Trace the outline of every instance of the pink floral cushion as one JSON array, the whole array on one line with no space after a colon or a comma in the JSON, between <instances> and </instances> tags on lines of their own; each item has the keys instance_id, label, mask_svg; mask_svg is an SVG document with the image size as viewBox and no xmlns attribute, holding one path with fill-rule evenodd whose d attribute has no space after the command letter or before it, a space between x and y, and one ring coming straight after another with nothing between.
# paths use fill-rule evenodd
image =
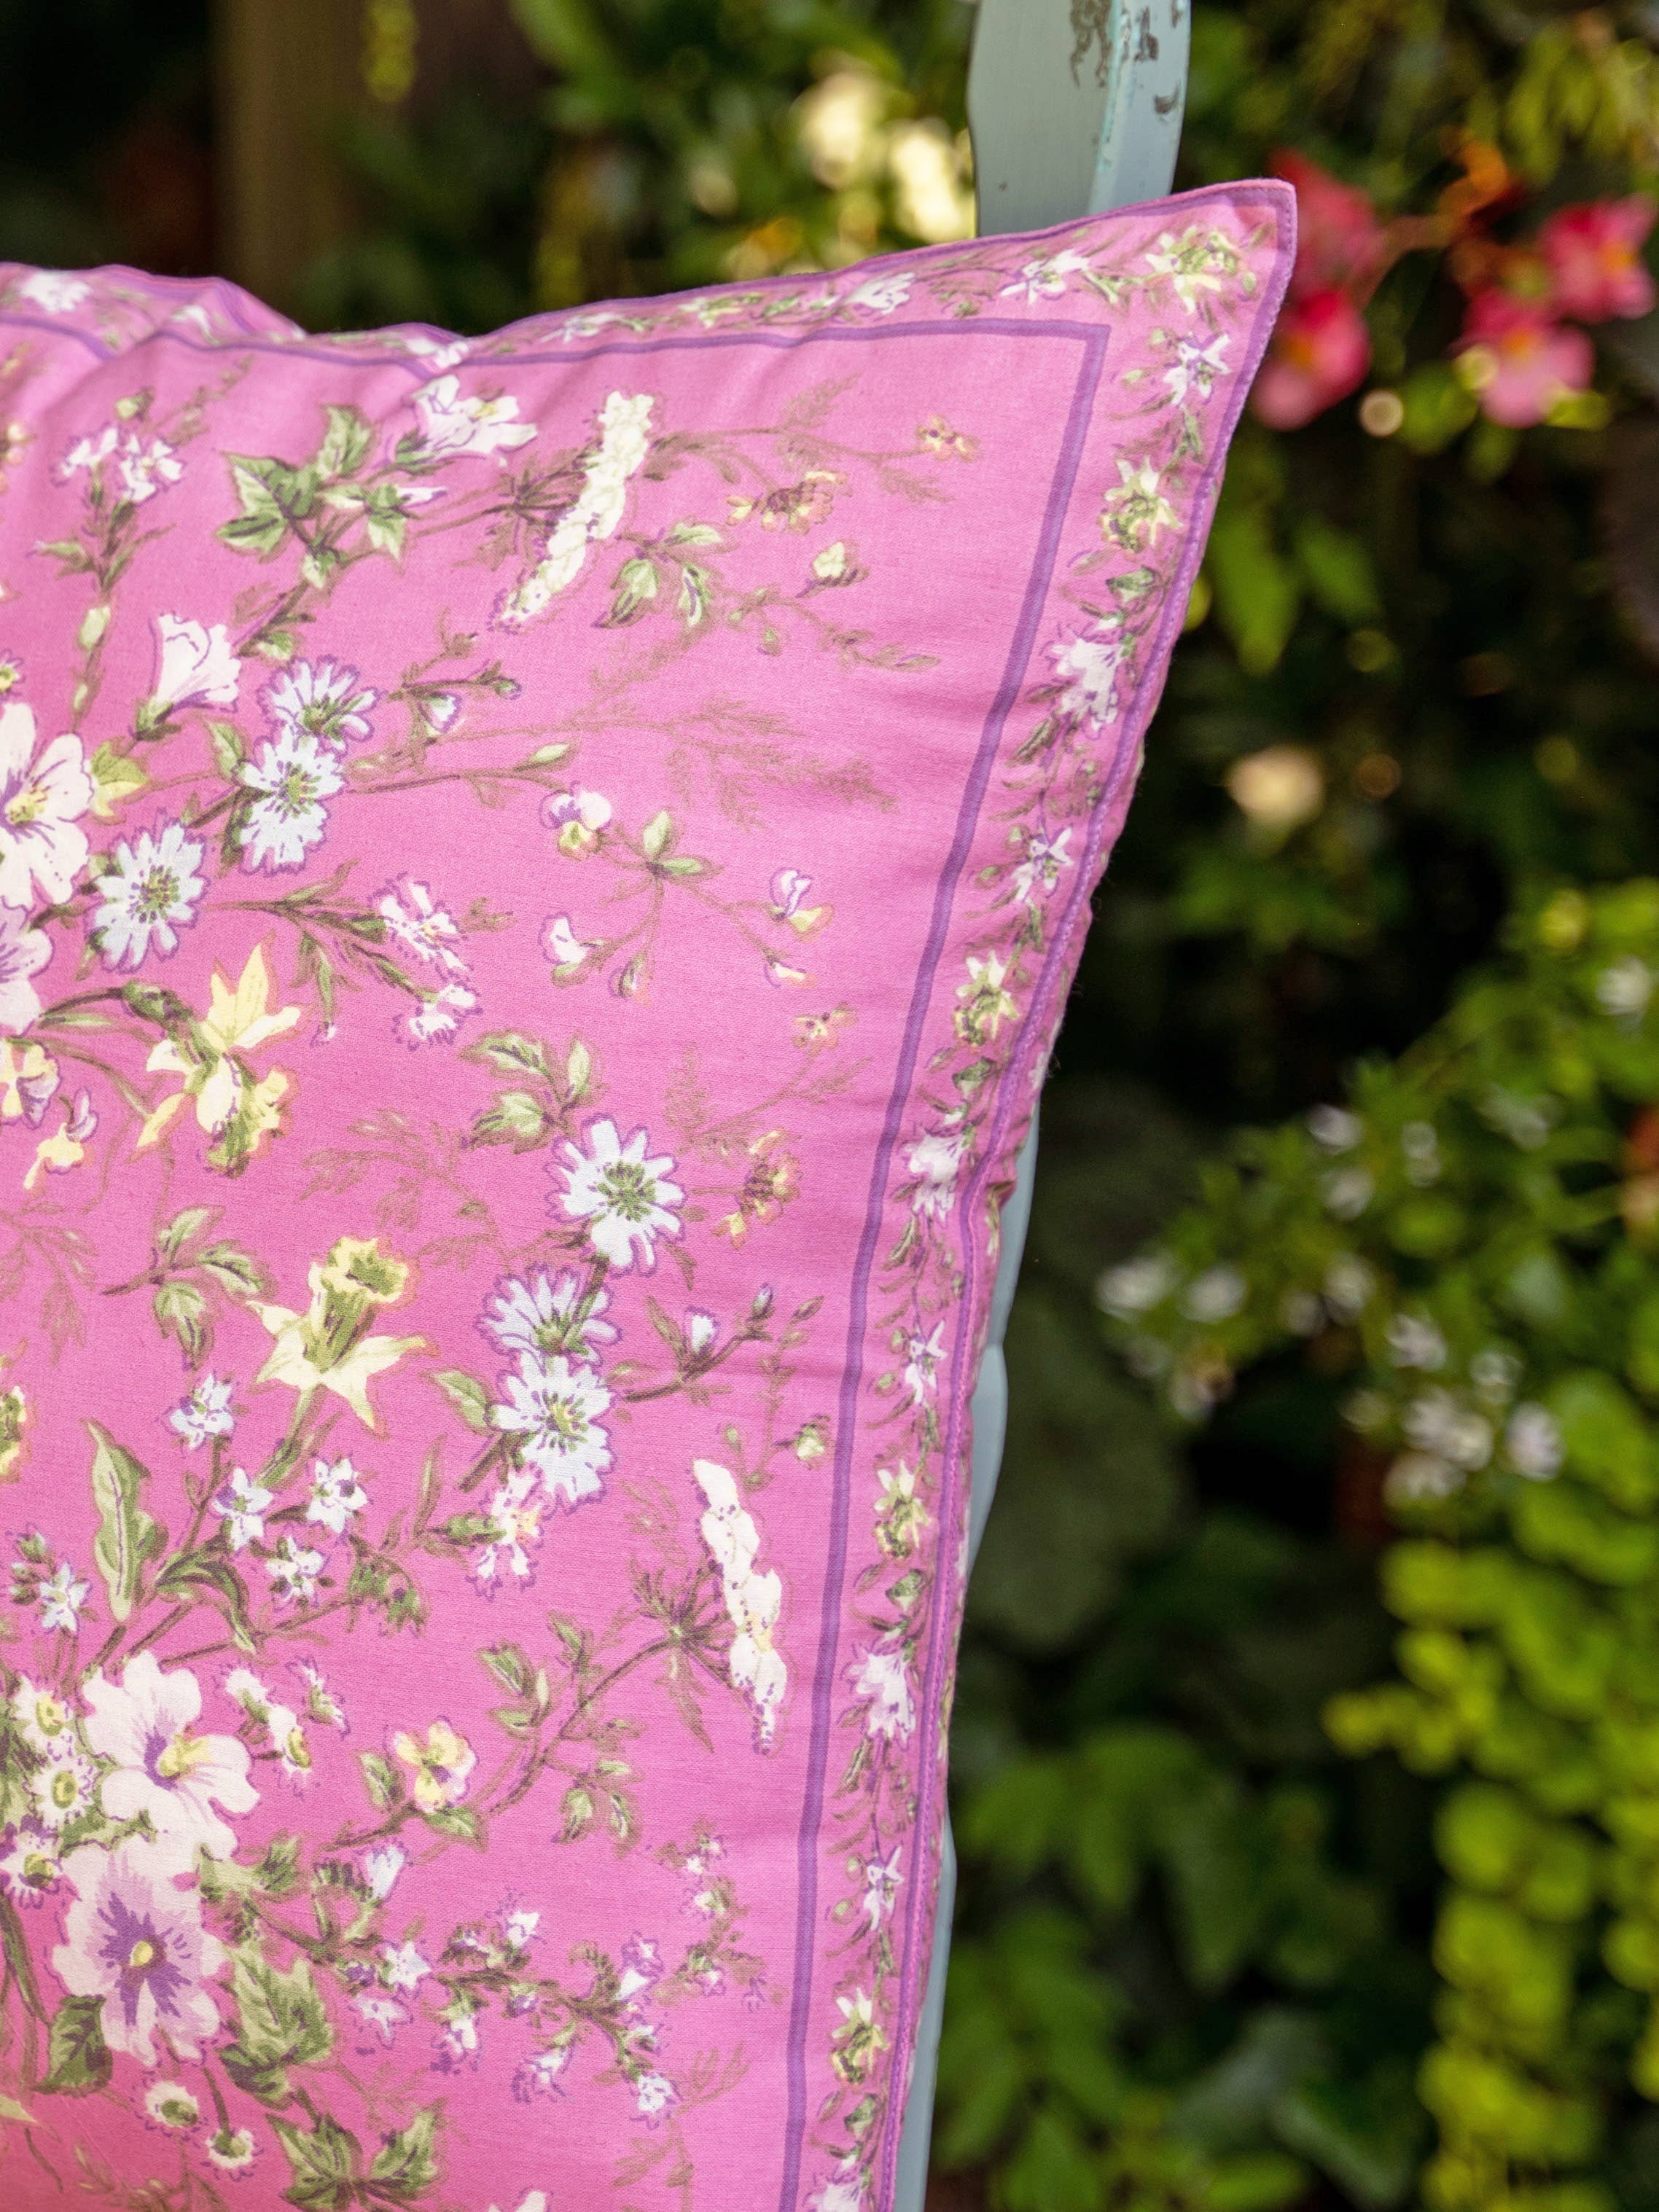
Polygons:
<instances>
[{"instance_id":1,"label":"pink floral cushion","mask_svg":"<svg viewBox=\"0 0 1659 2212\"><path fill-rule=\"evenodd\" d=\"M472 343L418 329L313 338L228 285L0 268L0 1505L13 1600L0 1652L0 2188L9 2212L66 2204L356 2208L854 2212L885 2204L930 1932L948 1693L961 1595L965 1419L1006 1185L1199 558L1218 474L1289 267L1289 193L1249 184L1070 227L751 288L545 317Z\"/></svg>"}]
</instances>

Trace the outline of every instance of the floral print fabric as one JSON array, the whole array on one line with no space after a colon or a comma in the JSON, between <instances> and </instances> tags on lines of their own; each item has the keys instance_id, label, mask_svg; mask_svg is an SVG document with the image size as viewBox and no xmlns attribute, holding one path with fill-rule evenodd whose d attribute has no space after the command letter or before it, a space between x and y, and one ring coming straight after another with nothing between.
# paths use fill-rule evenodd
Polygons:
<instances>
[{"instance_id":1,"label":"floral print fabric","mask_svg":"<svg viewBox=\"0 0 1659 2212\"><path fill-rule=\"evenodd\" d=\"M842 273L544 318L474 343L417 329L313 339L228 286L0 267L0 1504L11 1598L0 1644L0 2172L11 2212L94 2196L137 2212L273 2207L860 2212L885 2204L930 1933L948 1686L961 1595L966 1425L1003 1194L1194 570L1220 465L1287 272L1289 194L1256 185Z\"/></svg>"}]
</instances>

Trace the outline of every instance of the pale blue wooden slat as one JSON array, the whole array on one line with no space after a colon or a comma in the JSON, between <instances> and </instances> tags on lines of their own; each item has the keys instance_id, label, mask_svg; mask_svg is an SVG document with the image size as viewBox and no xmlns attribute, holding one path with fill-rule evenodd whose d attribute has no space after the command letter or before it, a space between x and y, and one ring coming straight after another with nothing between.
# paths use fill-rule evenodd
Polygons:
<instances>
[{"instance_id":1,"label":"pale blue wooden slat","mask_svg":"<svg viewBox=\"0 0 1659 2212\"><path fill-rule=\"evenodd\" d=\"M1164 195L1173 181L1184 109L1190 33L1188 0L980 0L968 94L981 235L1036 229ZM976 1551L992 1508L1008 1411L1003 1344L1029 1221L1037 1146L1035 1120L1006 1209L988 1346L974 1398L969 1554ZM898 2156L892 2212L923 2212L940 2030L956 1886L956 1854L947 1819L930 1972Z\"/></svg>"}]
</instances>

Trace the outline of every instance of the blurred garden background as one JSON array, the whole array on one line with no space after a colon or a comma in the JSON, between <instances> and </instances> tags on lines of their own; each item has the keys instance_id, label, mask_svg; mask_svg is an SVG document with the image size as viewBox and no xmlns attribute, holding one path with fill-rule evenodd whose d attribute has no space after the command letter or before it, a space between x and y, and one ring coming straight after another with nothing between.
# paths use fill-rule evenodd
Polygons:
<instances>
[{"instance_id":1,"label":"blurred garden background","mask_svg":"<svg viewBox=\"0 0 1659 2212\"><path fill-rule=\"evenodd\" d=\"M954 1726L963 1887L936 2148L940 2212L1659 2211L1659 319L1645 264L1659 175L1659 9L1649 0L1197 0L1183 183L1279 169L1300 191L1304 245L1291 307L1236 457L1132 820L1109 878L1045 1106L1042 1182L1012 1341L1009 1462L974 1596ZM473 331L544 306L837 263L970 227L963 0L1 0L0 258L229 273L316 327L418 319Z\"/></svg>"}]
</instances>

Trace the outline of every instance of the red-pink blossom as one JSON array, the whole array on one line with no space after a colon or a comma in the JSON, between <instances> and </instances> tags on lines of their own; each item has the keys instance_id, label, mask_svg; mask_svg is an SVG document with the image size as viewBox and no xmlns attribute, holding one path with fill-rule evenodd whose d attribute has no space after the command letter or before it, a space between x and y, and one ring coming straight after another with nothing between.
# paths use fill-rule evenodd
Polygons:
<instances>
[{"instance_id":1,"label":"red-pink blossom","mask_svg":"<svg viewBox=\"0 0 1659 2212\"><path fill-rule=\"evenodd\" d=\"M1370 356L1370 335L1363 316L1346 293L1331 286L1293 299L1280 316L1271 350L1255 384L1253 404L1257 416L1273 428L1285 430L1299 428L1354 391L1364 378Z\"/></svg>"},{"instance_id":2,"label":"red-pink blossom","mask_svg":"<svg viewBox=\"0 0 1659 2212\"><path fill-rule=\"evenodd\" d=\"M1555 312L1587 323L1644 315L1654 307L1659 295L1640 254L1659 212L1653 200L1641 194L1629 198L1566 206L1550 217L1539 230L1538 245L1548 269Z\"/></svg>"},{"instance_id":3,"label":"red-pink blossom","mask_svg":"<svg viewBox=\"0 0 1659 2212\"><path fill-rule=\"evenodd\" d=\"M1480 293L1469 305L1458 349L1464 374L1487 417L1510 428L1525 428L1543 421L1560 399L1589 389L1594 368L1593 346L1583 332L1559 323L1548 306L1496 288Z\"/></svg>"},{"instance_id":4,"label":"red-pink blossom","mask_svg":"<svg viewBox=\"0 0 1659 2212\"><path fill-rule=\"evenodd\" d=\"M1360 190L1343 184L1321 166L1301 154L1284 149L1274 157L1274 173L1296 190L1297 211L1297 245L1291 287L1291 298L1315 295L1347 284L1367 289L1383 267L1388 252L1385 229L1368 197Z\"/></svg>"}]
</instances>

